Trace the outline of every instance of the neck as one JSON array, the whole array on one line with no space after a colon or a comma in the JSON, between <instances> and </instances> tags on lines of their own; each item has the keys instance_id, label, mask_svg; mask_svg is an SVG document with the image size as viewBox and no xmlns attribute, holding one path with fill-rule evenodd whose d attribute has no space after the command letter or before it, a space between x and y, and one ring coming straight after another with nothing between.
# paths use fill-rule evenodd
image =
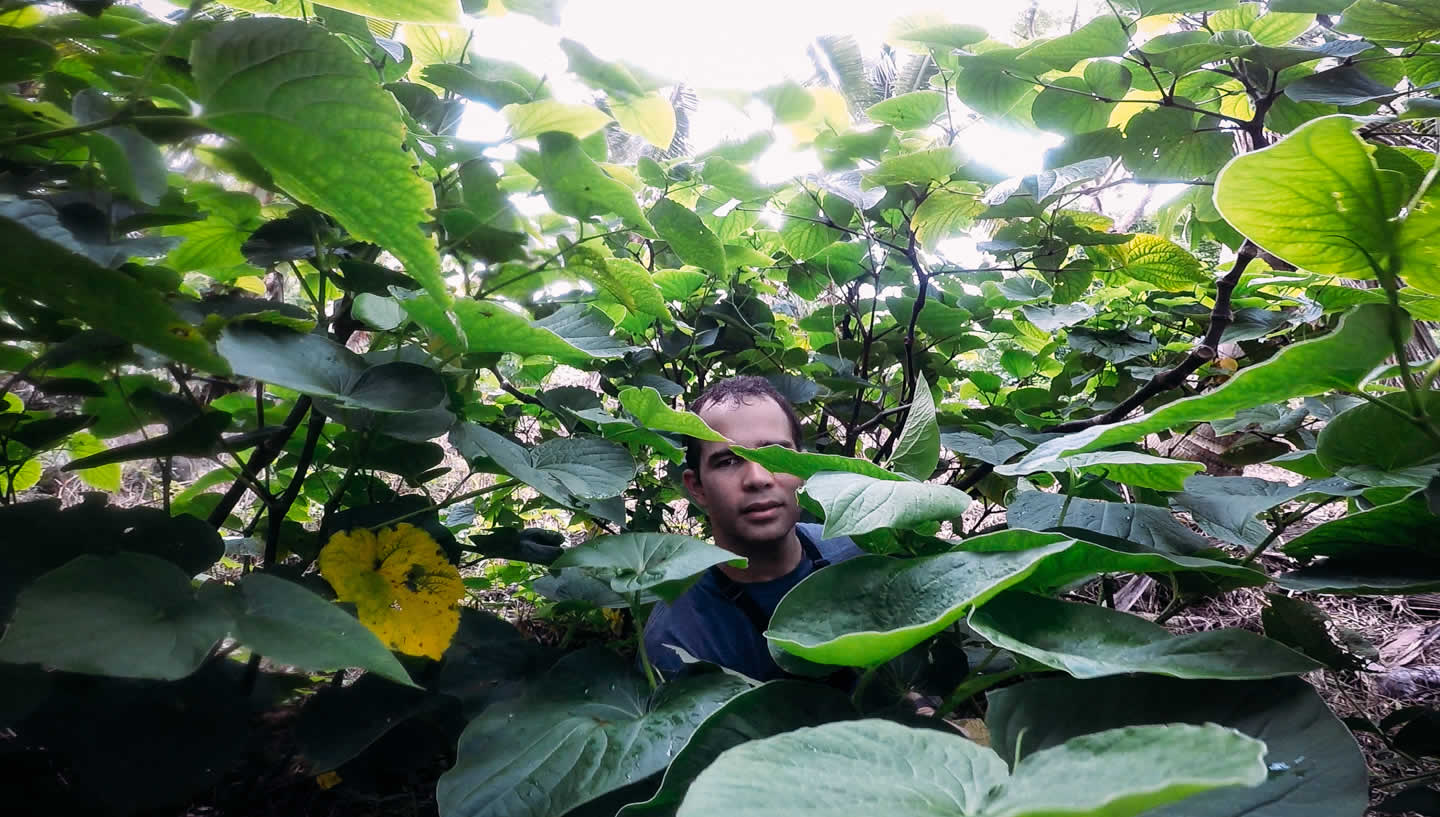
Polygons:
<instances>
[{"instance_id":1,"label":"neck","mask_svg":"<svg viewBox=\"0 0 1440 817\"><path fill-rule=\"evenodd\" d=\"M744 569L722 564L718 568L733 580L742 583L768 581L786 575L799 564L803 551L797 532L793 527L786 536L778 540L765 542L735 542L716 536L716 545L726 550L747 558L748 564Z\"/></svg>"}]
</instances>

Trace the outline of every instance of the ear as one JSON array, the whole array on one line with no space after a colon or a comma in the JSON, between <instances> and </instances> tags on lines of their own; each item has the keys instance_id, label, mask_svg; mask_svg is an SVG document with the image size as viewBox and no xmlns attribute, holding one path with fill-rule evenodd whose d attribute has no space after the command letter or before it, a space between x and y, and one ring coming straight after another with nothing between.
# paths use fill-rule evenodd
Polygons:
<instances>
[{"instance_id":1,"label":"ear","mask_svg":"<svg viewBox=\"0 0 1440 817\"><path fill-rule=\"evenodd\" d=\"M708 512L708 501L704 487L697 472L692 469L686 469L682 475L682 481L692 500L703 509Z\"/></svg>"}]
</instances>

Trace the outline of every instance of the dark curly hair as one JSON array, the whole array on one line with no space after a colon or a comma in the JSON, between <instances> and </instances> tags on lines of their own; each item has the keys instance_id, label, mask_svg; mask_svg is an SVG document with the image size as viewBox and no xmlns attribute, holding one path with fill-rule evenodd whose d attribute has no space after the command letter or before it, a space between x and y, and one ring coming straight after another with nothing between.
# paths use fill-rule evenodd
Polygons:
<instances>
[{"instance_id":1,"label":"dark curly hair","mask_svg":"<svg viewBox=\"0 0 1440 817\"><path fill-rule=\"evenodd\" d=\"M779 405L786 417L797 449L801 447L803 438L800 420L789 400L783 395L764 377L749 375L742 375L716 382L704 391L689 407L690 411L697 414L706 407L713 404L748 404L756 399L769 399ZM694 471L698 480L700 473L700 439L686 437L687 446L685 463L687 468Z\"/></svg>"}]
</instances>

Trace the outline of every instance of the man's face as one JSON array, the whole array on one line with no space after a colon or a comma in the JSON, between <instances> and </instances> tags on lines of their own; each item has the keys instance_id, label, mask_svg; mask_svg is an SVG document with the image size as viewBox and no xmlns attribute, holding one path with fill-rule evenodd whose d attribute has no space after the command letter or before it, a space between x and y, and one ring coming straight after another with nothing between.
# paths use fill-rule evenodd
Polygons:
<instances>
[{"instance_id":1,"label":"man's face","mask_svg":"<svg viewBox=\"0 0 1440 817\"><path fill-rule=\"evenodd\" d=\"M684 481L693 498L708 514L718 544L741 548L760 546L779 541L790 535L800 515L795 492L804 481L795 475L775 474L733 453L725 443L702 442L699 475L688 469L684 474ZM748 403L716 402L705 407L699 414L713 429L739 445L754 448L774 444L792 448L796 446L788 420L782 408L773 399L755 396Z\"/></svg>"}]
</instances>

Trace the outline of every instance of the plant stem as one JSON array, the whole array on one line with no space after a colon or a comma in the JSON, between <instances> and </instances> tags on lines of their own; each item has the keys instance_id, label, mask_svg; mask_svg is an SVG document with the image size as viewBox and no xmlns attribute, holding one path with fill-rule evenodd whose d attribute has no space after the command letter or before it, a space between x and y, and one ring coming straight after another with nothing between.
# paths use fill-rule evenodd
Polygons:
<instances>
[{"instance_id":1,"label":"plant stem","mask_svg":"<svg viewBox=\"0 0 1440 817\"><path fill-rule=\"evenodd\" d=\"M193 117L186 115L139 115L128 113L123 110L110 117L84 124L14 136L0 140L0 149L20 146L100 130L114 126L134 122L173 123L197 123Z\"/></svg>"},{"instance_id":2,"label":"plant stem","mask_svg":"<svg viewBox=\"0 0 1440 817\"><path fill-rule=\"evenodd\" d=\"M1423 781L1432 779L1440 776L1440 769L1427 772L1392 778L1373 783L1371 788L1377 788L1386 787L1403 783L1410 783Z\"/></svg>"},{"instance_id":3,"label":"plant stem","mask_svg":"<svg viewBox=\"0 0 1440 817\"><path fill-rule=\"evenodd\" d=\"M850 697L852 705L858 712L863 712L862 705L864 694L868 689L878 671L884 663L868 666L857 681Z\"/></svg>"},{"instance_id":4,"label":"plant stem","mask_svg":"<svg viewBox=\"0 0 1440 817\"><path fill-rule=\"evenodd\" d=\"M942 717L954 710L971 697L997 684L1028 671L1030 668L1017 666L1011 669L986 675L980 675L973 673L960 683L936 712L937 717Z\"/></svg>"},{"instance_id":5,"label":"plant stem","mask_svg":"<svg viewBox=\"0 0 1440 817\"><path fill-rule=\"evenodd\" d=\"M632 618L636 623L637 653L652 694L659 687L655 674L648 657L648 653L645 645L644 630L638 619L638 612L640 605L639 593L627 595L626 599Z\"/></svg>"},{"instance_id":6,"label":"plant stem","mask_svg":"<svg viewBox=\"0 0 1440 817\"><path fill-rule=\"evenodd\" d=\"M514 486L518 482L512 479L498 482L454 497L432 505L414 510L383 522L368 526L369 530L375 530L400 523L416 516L439 510L470 499L476 498L497 490Z\"/></svg>"}]
</instances>

